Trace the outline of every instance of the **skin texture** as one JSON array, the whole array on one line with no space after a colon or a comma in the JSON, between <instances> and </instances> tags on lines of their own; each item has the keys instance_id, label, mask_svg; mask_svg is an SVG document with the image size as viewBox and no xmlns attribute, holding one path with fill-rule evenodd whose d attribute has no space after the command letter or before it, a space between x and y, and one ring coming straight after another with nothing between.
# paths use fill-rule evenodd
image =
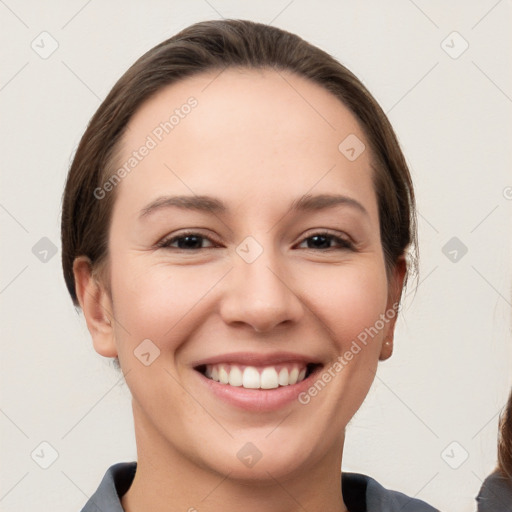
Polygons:
<instances>
[{"instance_id":1,"label":"skin texture","mask_svg":"<svg viewBox=\"0 0 512 512\"><path fill-rule=\"evenodd\" d=\"M329 368L365 328L372 326L399 299L406 263L400 259L388 283L380 237L377 201L372 181L371 153L355 117L328 91L304 79L285 72L228 69L221 73L202 74L162 89L139 109L130 121L119 163L123 164L161 122L193 96L199 104L119 183L109 236L110 296L92 274L85 258L76 259L74 269L78 295L97 352L106 357L118 356L131 392L138 454L138 467L134 482L121 501L126 511L239 510L241 502L245 511L346 510L339 486L345 427L362 403L372 383L379 359L387 359L392 353L394 321L390 321L307 406L294 401L277 411L258 413L237 409L209 393L191 363L203 358L240 351L266 354L281 350L311 355ZM162 195L211 195L228 205L230 213L185 211L176 207L163 208L139 219L141 209ZM347 205L309 212L288 213L290 203L306 194L335 194L345 195L360 202L366 213ZM158 241L183 233L188 227L204 237L201 249L157 248ZM354 133L368 148L352 163L338 149L339 143ZM160 348L160 356L148 367L134 356L134 349L147 338ZM253 263L246 263L235 250L248 235L254 238L264 251ZM251 469L240 462L236 454L249 441L263 454ZM309 237L323 230L354 243L356 250L340 246L334 238L315 245Z\"/></svg>"}]
</instances>

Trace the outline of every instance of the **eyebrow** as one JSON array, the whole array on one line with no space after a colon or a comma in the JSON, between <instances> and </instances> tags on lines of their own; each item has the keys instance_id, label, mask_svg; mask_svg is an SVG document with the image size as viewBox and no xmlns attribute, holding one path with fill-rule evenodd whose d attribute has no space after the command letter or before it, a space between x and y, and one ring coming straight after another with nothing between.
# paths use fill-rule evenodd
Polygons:
<instances>
[{"instance_id":1,"label":"eyebrow","mask_svg":"<svg viewBox=\"0 0 512 512\"><path fill-rule=\"evenodd\" d=\"M150 203L140 211L139 219L146 218L151 214L159 210L175 207L185 210L189 210L201 212L208 212L216 214L229 214L229 208L220 200L214 197L203 195L190 196L182 195L180 196L163 196L159 197ZM355 208L368 217L368 212L361 203L350 197L342 195L325 194L313 195L309 194L302 196L291 203L289 212L299 212L314 211L326 209L341 205Z\"/></svg>"}]
</instances>

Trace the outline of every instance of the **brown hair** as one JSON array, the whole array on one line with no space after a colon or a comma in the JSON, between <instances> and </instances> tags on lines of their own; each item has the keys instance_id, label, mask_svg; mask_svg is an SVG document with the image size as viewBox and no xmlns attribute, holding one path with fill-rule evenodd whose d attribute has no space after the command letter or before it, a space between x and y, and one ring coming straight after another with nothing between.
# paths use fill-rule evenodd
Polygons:
<instances>
[{"instance_id":1,"label":"brown hair","mask_svg":"<svg viewBox=\"0 0 512 512\"><path fill-rule=\"evenodd\" d=\"M378 200L381 239L388 274L410 244L415 243L411 262L416 266L417 258L415 198L409 170L393 130L386 116L376 101L355 75L327 53L291 33L271 26L244 20L218 20L196 23L151 49L136 61L117 82L92 118L80 142L69 171L63 197L61 231L63 272L66 284L74 304L78 306L73 271L73 263L76 257L84 255L89 258L94 272L103 267L108 270L108 234L112 209L116 195L115 188L99 201L93 193L113 175L122 137L128 122L138 108L156 92L164 87L190 76L204 72L216 72L231 67L255 69L264 68L288 71L311 80L336 96L357 118L368 140L374 159L374 185ZM108 290L109 282L107 278L105 285Z\"/></svg>"},{"instance_id":2,"label":"brown hair","mask_svg":"<svg viewBox=\"0 0 512 512\"><path fill-rule=\"evenodd\" d=\"M500 423L498 441L498 470L512 482L512 391L511 391L504 411L500 416Z\"/></svg>"}]
</instances>

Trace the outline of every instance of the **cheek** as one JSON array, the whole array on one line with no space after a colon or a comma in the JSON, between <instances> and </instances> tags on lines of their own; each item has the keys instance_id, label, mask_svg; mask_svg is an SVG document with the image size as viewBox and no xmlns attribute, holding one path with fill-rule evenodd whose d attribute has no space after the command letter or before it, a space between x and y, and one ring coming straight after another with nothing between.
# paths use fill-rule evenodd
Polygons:
<instances>
[{"instance_id":1,"label":"cheek","mask_svg":"<svg viewBox=\"0 0 512 512\"><path fill-rule=\"evenodd\" d=\"M317 273L312 277L304 279L305 296L312 306L317 316L325 327L330 336L335 338L338 350L342 351L347 350L353 340L357 339L360 334L375 324L381 314L385 312L387 301L387 282L383 265L378 260L334 269L326 269L321 273Z\"/></svg>"},{"instance_id":2,"label":"cheek","mask_svg":"<svg viewBox=\"0 0 512 512\"><path fill-rule=\"evenodd\" d=\"M315 316L322 324L326 341L331 340L333 350L332 359L301 399L304 404L312 403L315 408L318 420L332 426L337 426L332 431L338 433L342 431L361 405L373 381L380 352L382 330L372 337L365 333L374 326L385 311L387 303L387 282L383 265L376 259L342 267L315 274L315 284L311 278L304 279L303 284Z\"/></svg>"},{"instance_id":3,"label":"cheek","mask_svg":"<svg viewBox=\"0 0 512 512\"><path fill-rule=\"evenodd\" d=\"M172 267L163 263L148 263L147 255L134 254L118 255L118 259L112 261L118 261L111 274L113 297L116 320L127 330L121 333L124 337L127 331L135 343L147 338L154 340L159 347L165 342L166 350L179 342L180 336L190 335L190 319L197 316L201 301L222 275L222 271L217 275L215 271L190 265Z\"/></svg>"}]
</instances>

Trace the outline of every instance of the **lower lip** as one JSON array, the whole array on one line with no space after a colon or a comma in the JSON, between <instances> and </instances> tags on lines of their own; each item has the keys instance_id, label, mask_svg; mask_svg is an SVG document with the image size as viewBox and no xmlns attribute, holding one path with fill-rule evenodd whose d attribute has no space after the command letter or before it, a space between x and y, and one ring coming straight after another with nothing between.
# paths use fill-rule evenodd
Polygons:
<instances>
[{"instance_id":1,"label":"lower lip","mask_svg":"<svg viewBox=\"0 0 512 512\"><path fill-rule=\"evenodd\" d=\"M277 410L295 401L298 401L298 396L307 390L311 385L313 380L321 368L319 367L314 370L307 378L300 382L292 385L284 386L268 390L260 389L248 389L241 387L232 386L209 379L199 372L194 370L211 392L222 400L238 408L243 410L260 412L273 411Z\"/></svg>"}]
</instances>

